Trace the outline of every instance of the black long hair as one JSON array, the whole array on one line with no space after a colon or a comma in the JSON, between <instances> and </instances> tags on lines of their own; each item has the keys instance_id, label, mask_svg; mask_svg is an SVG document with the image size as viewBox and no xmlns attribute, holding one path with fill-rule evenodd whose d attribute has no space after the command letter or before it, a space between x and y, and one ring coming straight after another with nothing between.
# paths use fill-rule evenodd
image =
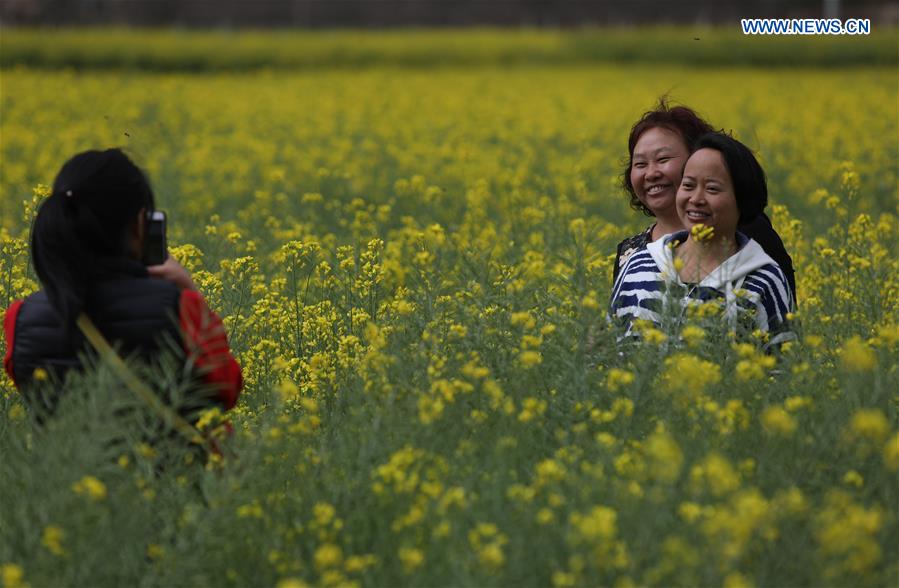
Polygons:
<instances>
[{"instance_id":1,"label":"black long hair","mask_svg":"<svg viewBox=\"0 0 899 588\"><path fill-rule=\"evenodd\" d=\"M726 134L718 132L712 132L704 135L697 140L694 146L693 152L705 148L716 150L720 153L731 176L739 214L738 226L746 225L754 221L761 215L768 203L768 194L766 176L764 171L752 152L746 145Z\"/></svg>"},{"instance_id":2,"label":"black long hair","mask_svg":"<svg viewBox=\"0 0 899 588\"><path fill-rule=\"evenodd\" d=\"M41 204L34 221L31 233L31 255L35 270L44 291L68 332L83 309L94 271L101 259L128 256L129 233L141 208L154 209L154 198L147 176L118 148L102 151L93 150L79 153L66 162L57 174L50 197Z\"/></svg>"}]
</instances>

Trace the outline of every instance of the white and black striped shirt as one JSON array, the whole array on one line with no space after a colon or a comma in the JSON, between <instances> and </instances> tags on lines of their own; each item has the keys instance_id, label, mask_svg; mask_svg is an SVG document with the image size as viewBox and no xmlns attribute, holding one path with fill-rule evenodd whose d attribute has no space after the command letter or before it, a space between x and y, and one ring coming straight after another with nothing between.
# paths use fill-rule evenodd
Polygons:
<instances>
[{"instance_id":1,"label":"white and black striped shirt","mask_svg":"<svg viewBox=\"0 0 899 588\"><path fill-rule=\"evenodd\" d=\"M776 345L796 337L789 329L788 314L793 311L792 295L786 277L781 269L761 248L756 242L737 233L738 252L726 260L698 284L687 284L682 281L674 267L673 251L668 243L686 240L687 232L669 234L632 254L623 268L614 286L610 306L610 319L627 325L629 333L634 319L646 319L659 326L673 318L676 325L683 324L688 308L705 304L719 304L733 331L741 325L752 330L758 329L769 334L767 346Z\"/></svg>"}]
</instances>

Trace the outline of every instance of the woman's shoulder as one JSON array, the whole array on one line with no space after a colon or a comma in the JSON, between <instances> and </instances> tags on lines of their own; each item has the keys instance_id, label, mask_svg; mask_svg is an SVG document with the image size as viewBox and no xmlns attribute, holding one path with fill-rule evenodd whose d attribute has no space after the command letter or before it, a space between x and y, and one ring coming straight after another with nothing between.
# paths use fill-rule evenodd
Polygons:
<instances>
[{"instance_id":1,"label":"woman's shoulder","mask_svg":"<svg viewBox=\"0 0 899 588\"><path fill-rule=\"evenodd\" d=\"M620 273L615 285L615 292L629 290L634 288L643 289L656 289L649 286L649 282L656 281L661 271L659 263L650 250L650 244L646 244L641 247L630 252L628 258L620 269Z\"/></svg>"},{"instance_id":2,"label":"woman's shoulder","mask_svg":"<svg viewBox=\"0 0 899 588\"><path fill-rule=\"evenodd\" d=\"M654 224L652 224L642 231L624 239L618 243L617 249L620 254L630 249L636 250L641 248L651 241L651 235Z\"/></svg>"},{"instance_id":3,"label":"woman's shoulder","mask_svg":"<svg viewBox=\"0 0 899 588\"><path fill-rule=\"evenodd\" d=\"M3 331L8 344L13 338L15 331L15 327L19 313L24 302L24 300L15 300L6 308L3 314Z\"/></svg>"},{"instance_id":4,"label":"woman's shoulder","mask_svg":"<svg viewBox=\"0 0 899 588\"><path fill-rule=\"evenodd\" d=\"M42 289L27 296L23 299L13 302L7 310L5 317L5 322L13 321L20 317L28 317L28 320L35 320L46 323L56 323L58 319L46 294Z\"/></svg>"},{"instance_id":5,"label":"woman's shoulder","mask_svg":"<svg viewBox=\"0 0 899 588\"><path fill-rule=\"evenodd\" d=\"M785 290L785 296L789 296L789 283L785 273L777 262L771 261L748 272L743 280L744 284L751 284L755 283L773 287Z\"/></svg>"},{"instance_id":6,"label":"woman's shoulder","mask_svg":"<svg viewBox=\"0 0 899 588\"><path fill-rule=\"evenodd\" d=\"M141 301L150 304L155 301L163 301L168 302L179 297L180 289L174 284L165 280L153 278L146 276L120 276L98 282L91 290L90 298L101 297L109 303L115 299Z\"/></svg>"},{"instance_id":7,"label":"woman's shoulder","mask_svg":"<svg viewBox=\"0 0 899 588\"><path fill-rule=\"evenodd\" d=\"M785 319L787 314L793 310L793 301L789 282L783 270L774 260L755 268L747 274L742 283L741 288L753 293L757 296L760 303L767 307L768 316L778 316L781 320Z\"/></svg>"},{"instance_id":8,"label":"woman's shoulder","mask_svg":"<svg viewBox=\"0 0 899 588\"><path fill-rule=\"evenodd\" d=\"M648 228L623 240L617 245L616 268L616 274L622 270L631 256L640 249L644 248L651 240L651 236L652 230L655 225L650 225Z\"/></svg>"},{"instance_id":9,"label":"woman's shoulder","mask_svg":"<svg viewBox=\"0 0 899 588\"><path fill-rule=\"evenodd\" d=\"M737 236L739 247L738 254L733 257L738 266L732 269L743 275L743 280L772 280L787 283L786 273L777 260L765 251L762 245L744 233L738 231ZM743 266L741 271L739 266Z\"/></svg>"}]
</instances>

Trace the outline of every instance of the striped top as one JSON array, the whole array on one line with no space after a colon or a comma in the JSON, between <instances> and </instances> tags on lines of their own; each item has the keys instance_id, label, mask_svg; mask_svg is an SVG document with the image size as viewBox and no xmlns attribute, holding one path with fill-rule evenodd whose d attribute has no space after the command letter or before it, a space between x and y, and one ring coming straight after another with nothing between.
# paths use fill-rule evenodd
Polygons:
<instances>
[{"instance_id":1,"label":"striped top","mask_svg":"<svg viewBox=\"0 0 899 588\"><path fill-rule=\"evenodd\" d=\"M786 276L778 265L763 251L758 243L737 232L738 251L697 284L683 283L674 267L673 249L668 243L686 240L687 232L681 231L664 237L638 250L628 259L615 283L610 304L610 318L625 325L630 335L635 319L649 320L668 334L678 336L694 309L704 315L719 313L739 336L758 330L770 333L766 348L796 338L789 328L787 315L793 311L792 297Z\"/></svg>"}]
</instances>

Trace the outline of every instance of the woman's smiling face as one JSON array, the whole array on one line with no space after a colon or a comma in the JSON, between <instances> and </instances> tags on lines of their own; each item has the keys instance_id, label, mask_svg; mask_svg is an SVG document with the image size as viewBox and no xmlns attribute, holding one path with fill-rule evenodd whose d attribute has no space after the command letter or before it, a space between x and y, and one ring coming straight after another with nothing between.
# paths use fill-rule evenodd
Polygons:
<instances>
[{"instance_id":1,"label":"woman's smiling face","mask_svg":"<svg viewBox=\"0 0 899 588\"><path fill-rule=\"evenodd\" d=\"M653 127L642 134L636 143L631 158L630 180L637 198L657 217L675 213L675 199L689 153L687 146L682 138L678 133L662 127Z\"/></svg>"},{"instance_id":2,"label":"woman's smiling face","mask_svg":"<svg viewBox=\"0 0 899 588\"><path fill-rule=\"evenodd\" d=\"M714 231L712 239L728 239L733 243L740 215L730 173L720 152L713 149L703 148L691 155L686 165L676 199L676 209L682 224L688 230L699 224L712 227Z\"/></svg>"}]
</instances>

